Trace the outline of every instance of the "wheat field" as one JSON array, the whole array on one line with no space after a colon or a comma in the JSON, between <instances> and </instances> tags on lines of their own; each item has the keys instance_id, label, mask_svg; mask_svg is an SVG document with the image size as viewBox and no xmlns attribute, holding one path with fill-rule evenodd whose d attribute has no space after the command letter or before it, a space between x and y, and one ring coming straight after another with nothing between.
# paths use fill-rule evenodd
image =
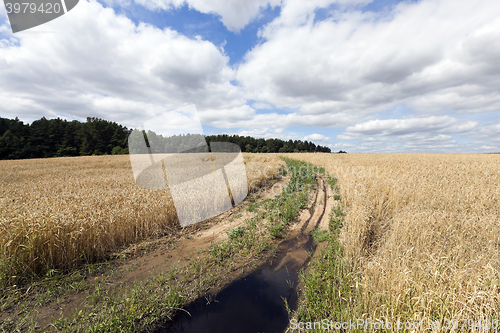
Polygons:
<instances>
[{"instance_id":1,"label":"wheat field","mask_svg":"<svg viewBox=\"0 0 500 333\"><path fill-rule=\"evenodd\" d=\"M458 319L489 320L500 317L500 155L388 154L294 154L289 156L326 168L327 172L338 179L342 203L347 213L340 238L345 249L345 254L354 265L362 290L362 313L352 314L353 318L390 321L401 320L420 322L436 319L447 320Z\"/></svg>"},{"instance_id":2,"label":"wheat field","mask_svg":"<svg viewBox=\"0 0 500 333\"><path fill-rule=\"evenodd\" d=\"M476 320L500 317L500 184L500 155L377 154L310 154L278 154L324 166L329 174L337 178L342 203L347 213L341 235L346 257L353 263L362 291L362 313L352 314L353 318L394 321L403 320L424 322L438 318ZM80 263L101 260L121 247L149 237L158 237L179 228L175 210L167 190L146 190L135 186L128 156L95 156L31 160L0 161L3 172L0 177L0 276L3 285L46 273L49 269L67 269ZM255 190L268 179L276 175L282 164L275 154L244 154L249 190Z\"/></svg>"},{"instance_id":3,"label":"wheat field","mask_svg":"<svg viewBox=\"0 0 500 333\"><path fill-rule=\"evenodd\" d=\"M1 170L0 183L0 287L42 276L52 269L65 270L77 265L104 259L111 253L126 245L148 238L159 237L180 228L172 198L167 189L159 190L142 189L135 184L129 157L124 155L0 161ZM282 163L276 156L244 154L249 191L255 190L268 179L276 175Z\"/></svg>"}]
</instances>

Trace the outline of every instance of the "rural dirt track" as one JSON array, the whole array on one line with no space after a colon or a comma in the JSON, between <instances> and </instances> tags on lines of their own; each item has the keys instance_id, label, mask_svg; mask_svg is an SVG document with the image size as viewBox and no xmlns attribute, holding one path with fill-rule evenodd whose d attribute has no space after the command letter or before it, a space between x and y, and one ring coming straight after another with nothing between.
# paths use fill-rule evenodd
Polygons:
<instances>
[{"instance_id":1,"label":"rural dirt track","mask_svg":"<svg viewBox=\"0 0 500 333\"><path fill-rule=\"evenodd\" d=\"M311 205L300 214L299 221L290 228L291 236L279 244L276 256L273 260L274 264L269 265L275 271L279 271L283 266L287 265L288 269L297 271L306 266L316 252L317 248L322 245L314 242L310 234L314 229L325 230L328 228L328 221L327 217L331 211L333 205L337 205L331 194L330 196L330 190L326 183L322 177L318 177L318 182L313 201Z\"/></svg>"}]
</instances>

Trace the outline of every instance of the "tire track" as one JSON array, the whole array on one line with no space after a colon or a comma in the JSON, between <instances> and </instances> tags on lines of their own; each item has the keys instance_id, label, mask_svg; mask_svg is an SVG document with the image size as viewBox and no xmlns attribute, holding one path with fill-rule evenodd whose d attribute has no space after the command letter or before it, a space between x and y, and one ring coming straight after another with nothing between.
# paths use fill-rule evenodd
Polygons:
<instances>
[{"instance_id":1,"label":"tire track","mask_svg":"<svg viewBox=\"0 0 500 333\"><path fill-rule=\"evenodd\" d=\"M313 218L316 204L320 189L317 185L316 190L315 197L314 201L309 209L310 217L305 221L300 230L300 231L302 234L307 227L312 218Z\"/></svg>"}]
</instances>

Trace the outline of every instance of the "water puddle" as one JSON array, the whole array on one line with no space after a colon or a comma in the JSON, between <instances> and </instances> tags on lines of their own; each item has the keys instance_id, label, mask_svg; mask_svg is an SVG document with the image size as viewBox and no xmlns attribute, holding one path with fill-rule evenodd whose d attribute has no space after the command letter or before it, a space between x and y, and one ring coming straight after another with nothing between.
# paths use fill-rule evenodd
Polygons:
<instances>
[{"instance_id":1,"label":"water puddle","mask_svg":"<svg viewBox=\"0 0 500 333\"><path fill-rule=\"evenodd\" d=\"M185 308L186 312L181 311L173 321L156 331L164 333L187 332L226 333L233 332L243 333L270 332L284 332L288 326L289 318L284 301L293 312L296 308L298 296L297 292L298 274L301 268L306 266L310 259L310 254L316 249L311 237L301 234L296 237L283 242L278 246L277 256L246 276L236 280L213 296L207 295L196 300Z\"/></svg>"},{"instance_id":2,"label":"water puddle","mask_svg":"<svg viewBox=\"0 0 500 333\"><path fill-rule=\"evenodd\" d=\"M301 269L306 267L316 249L316 244L311 236L304 234L307 226L311 230L317 228L325 213L325 206L324 204L321 214L315 218L314 225L308 226L313 218L313 209L310 210L310 216L296 236L280 243L276 252L276 256L249 274L235 281L220 291L215 296L207 295L198 299L186 307L184 311L180 311L173 321L160 328L157 332L166 333L188 332L219 333L265 333L284 332L289 325L289 316L285 305L292 311L296 311L298 296L297 292L298 276ZM327 200L325 187L323 180L322 187L325 204ZM316 204L320 190L316 194L312 208Z\"/></svg>"}]
</instances>

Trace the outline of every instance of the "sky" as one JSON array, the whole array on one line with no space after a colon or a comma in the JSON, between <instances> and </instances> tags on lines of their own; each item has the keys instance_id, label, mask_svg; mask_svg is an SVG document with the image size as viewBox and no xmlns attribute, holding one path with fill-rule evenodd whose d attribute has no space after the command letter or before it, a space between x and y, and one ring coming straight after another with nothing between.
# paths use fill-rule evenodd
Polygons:
<instances>
[{"instance_id":1,"label":"sky","mask_svg":"<svg viewBox=\"0 0 500 333\"><path fill-rule=\"evenodd\" d=\"M499 0L422 0L416 1L374 0L81 0L75 8L57 19L22 32L12 33L4 6L0 4L0 117L18 118L27 123L43 117L85 121L86 117L98 117L134 128L163 113L194 105L206 135L223 133L308 141L329 147L334 151L369 153L398 152L469 153L500 152L500 6Z\"/></svg>"}]
</instances>

